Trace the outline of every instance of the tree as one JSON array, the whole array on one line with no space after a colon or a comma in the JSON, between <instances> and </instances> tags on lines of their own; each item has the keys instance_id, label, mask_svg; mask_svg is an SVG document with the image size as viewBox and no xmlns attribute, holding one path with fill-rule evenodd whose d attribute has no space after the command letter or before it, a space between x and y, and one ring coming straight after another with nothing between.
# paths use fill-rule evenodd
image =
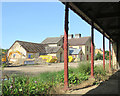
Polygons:
<instances>
[{"instance_id":1,"label":"tree","mask_svg":"<svg viewBox=\"0 0 120 96\"><path fill-rule=\"evenodd\" d=\"M108 60L109 60L109 51L105 51L105 59ZM111 58L112 60L112 56L111 54Z\"/></svg>"},{"instance_id":2,"label":"tree","mask_svg":"<svg viewBox=\"0 0 120 96\"><path fill-rule=\"evenodd\" d=\"M98 52L96 56L95 55L95 60L103 60L103 55Z\"/></svg>"}]
</instances>

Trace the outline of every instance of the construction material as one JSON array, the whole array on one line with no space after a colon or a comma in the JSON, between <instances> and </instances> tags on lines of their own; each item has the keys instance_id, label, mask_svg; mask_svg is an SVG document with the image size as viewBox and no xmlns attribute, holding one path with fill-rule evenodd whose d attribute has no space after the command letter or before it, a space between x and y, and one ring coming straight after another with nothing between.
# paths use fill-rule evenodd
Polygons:
<instances>
[{"instance_id":1,"label":"construction material","mask_svg":"<svg viewBox=\"0 0 120 96\"><path fill-rule=\"evenodd\" d=\"M35 64L35 62L33 61L24 61L24 64Z\"/></svg>"},{"instance_id":2,"label":"construction material","mask_svg":"<svg viewBox=\"0 0 120 96\"><path fill-rule=\"evenodd\" d=\"M41 58L45 61L49 63L53 63L57 61L57 57L56 56L46 55L40 55Z\"/></svg>"},{"instance_id":3,"label":"construction material","mask_svg":"<svg viewBox=\"0 0 120 96\"><path fill-rule=\"evenodd\" d=\"M7 59L6 56L5 52L2 52L2 62L5 63Z\"/></svg>"},{"instance_id":4,"label":"construction material","mask_svg":"<svg viewBox=\"0 0 120 96\"><path fill-rule=\"evenodd\" d=\"M72 62L76 59L72 56L68 56L69 63L70 62Z\"/></svg>"}]
</instances>

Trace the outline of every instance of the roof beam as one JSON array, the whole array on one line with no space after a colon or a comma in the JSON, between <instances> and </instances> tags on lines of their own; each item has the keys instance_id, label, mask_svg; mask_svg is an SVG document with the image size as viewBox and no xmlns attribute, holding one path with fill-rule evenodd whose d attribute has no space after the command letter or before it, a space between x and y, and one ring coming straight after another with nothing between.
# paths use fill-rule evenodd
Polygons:
<instances>
[{"instance_id":1,"label":"roof beam","mask_svg":"<svg viewBox=\"0 0 120 96\"><path fill-rule=\"evenodd\" d=\"M105 14L101 13L103 14L98 14L96 17L96 19L100 19L109 18L120 17L120 16L119 12L114 12L116 13L103 13Z\"/></svg>"},{"instance_id":2,"label":"roof beam","mask_svg":"<svg viewBox=\"0 0 120 96\"><path fill-rule=\"evenodd\" d=\"M120 31L120 29L106 29L109 31L114 31L112 32Z\"/></svg>"},{"instance_id":3,"label":"roof beam","mask_svg":"<svg viewBox=\"0 0 120 96\"><path fill-rule=\"evenodd\" d=\"M91 22L95 20L91 20L93 19L89 17L83 12L72 2L69 3L71 9L77 14L84 20L89 24L91 25ZM103 29L101 28L100 27L97 23L94 22L94 26L99 32L103 34ZM112 37L109 35L107 34L109 33L105 34L106 38L110 39Z\"/></svg>"},{"instance_id":4,"label":"roof beam","mask_svg":"<svg viewBox=\"0 0 120 96\"><path fill-rule=\"evenodd\" d=\"M112 33L112 37L113 36L119 37L120 35L120 33Z\"/></svg>"},{"instance_id":5,"label":"roof beam","mask_svg":"<svg viewBox=\"0 0 120 96\"><path fill-rule=\"evenodd\" d=\"M106 27L106 29L120 29L120 27L118 26L108 26L110 27Z\"/></svg>"}]
</instances>

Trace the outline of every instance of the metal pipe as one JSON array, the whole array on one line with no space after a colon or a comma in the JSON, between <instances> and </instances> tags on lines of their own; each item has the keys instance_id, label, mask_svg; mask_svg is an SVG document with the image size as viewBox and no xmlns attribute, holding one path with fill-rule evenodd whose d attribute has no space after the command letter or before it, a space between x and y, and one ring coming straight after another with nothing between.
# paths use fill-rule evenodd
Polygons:
<instances>
[{"instance_id":1,"label":"metal pipe","mask_svg":"<svg viewBox=\"0 0 120 96\"><path fill-rule=\"evenodd\" d=\"M111 41L109 39L109 72L111 72Z\"/></svg>"},{"instance_id":2,"label":"metal pipe","mask_svg":"<svg viewBox=\"0 0 120 96\"><path fill-rule=\"evenodd\" d=\"M94 32L93 23L92 21L91 30L91 77L95 78L94 77Z\"/></svg>"},{"instance_id":3,"label":"metal pipe","mask_svg":"<svg viewBox=\"0 0 120 96\"><path fill-rule=\"evenodd\" d=\"M114 67L113 64L114 66L113 61L113 57L114 59L113 54L113 42L112 45L112 68L114 68Z\"/></svg>"},{"instance_id":4,"label":"metal pipe","mask_svg":"<svg viewBox=\"0 0 120 96\"><path fill-rule=\"evenodd\" d=\"M105 70L105 36L103 32L103 70Z\"/></svg>"},{"instance_id":5,"label":"metal pipe","mask_svg":"<svg viewBox=\"0 0 120 96\"><path fill-rule=\"evenodd\" d=\"M68 11L69 13L68 6L68 2L66 2L65 5L65 22L64 35L64 89L67 90L68 88Z\"/></svg>"}]
</instances>

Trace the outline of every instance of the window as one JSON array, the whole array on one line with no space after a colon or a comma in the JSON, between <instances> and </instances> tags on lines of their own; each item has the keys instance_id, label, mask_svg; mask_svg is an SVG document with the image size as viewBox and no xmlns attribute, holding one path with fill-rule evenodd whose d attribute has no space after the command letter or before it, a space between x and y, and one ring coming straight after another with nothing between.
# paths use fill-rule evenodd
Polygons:
<instances>
[{"instance_id":1,"label":"window","mask_svg":"<svg viewBox=\"0 0 120 96\"><path fill-rule=\"evenodd\" d=\"M87 52L88 50L88 45L87 47Z\"/></svg>"},{"instance_id":2,"label":"window","mask_svg":"<svg viewBox=\"0 0 120 96\"><path fill-rule=\"evenodd\" d=\"M89 59L89 57L87 53L87 62Z\"/></svg>"},{"instance_id":3,"label":"window","mask_svg":"<svg viewBox=\"0 0 120 96\"><path fill-rule=\"evenodd\" d=\"M31 54L29 54L28 56L29 60L31 58Z\"/></svg>"},{"instance_id":4,"label":"window","mask_svg":"<svg viewBox=\"0 0 120 96\"><path fill-rule=\"evenodd\" d=\"M28 58L31 59L33 58L33 54L28 54Z\"/></svg>"},{"instance_id":5,"label":"window","mask_svg":"<svg viewBox=\"0 0 120 96\"><path fill-rule=\"evenodd\" d=\"M82 52L80 55L80 59L82 62Z\"/></svg>"},{"instance_id":6,"label":"window","mask_svg":"<svg viewBox=\"0 0 120 96\"><path fill-rule=\"evenodd\" d=\"M15 58L15 54L13 54L14 59Z\"/></svg>"}]
</instances>

